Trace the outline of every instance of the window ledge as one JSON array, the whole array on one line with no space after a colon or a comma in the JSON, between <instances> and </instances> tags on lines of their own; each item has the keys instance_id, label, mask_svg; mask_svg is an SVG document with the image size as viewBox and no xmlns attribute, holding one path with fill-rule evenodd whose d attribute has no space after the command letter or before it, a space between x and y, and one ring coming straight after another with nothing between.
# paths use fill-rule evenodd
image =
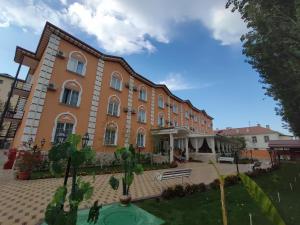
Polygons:
<instances>
[{"instance_id":1,"label":"window ledge","mask_svg":"<svg viewBox=\"0 0 300 225\"><path fill-rule=\"evenodd\" d=\"M145 121L138 121L138 123L143 124L147 124L147 122Z\"/></svg>"},{"instance_id":2,"label":"window ledge","mask_svg":"<svg viewBox=\"0 0 300 225\"><path fill-rule=\"evenodd\" d=\"M74 71L72 71L68 69L66 69L67 72L77 75L81 77L84 77L86 75L78 73Z\"/></svg>"},{"instance_id":3,"label":"window ledge","mask_svg":"<svg viewBox=\"0 0 300 225\"><path fill-rule=\"evenodd\" d=\"M110 86L111 89L121 93L122 91L122 90L114 88L115 87Z\"/></svg>"},{"instance_id":4,"label":"window ledge","mask_svg":"<svg viewBox=\"0 0 300 225\"><path fill-rule=\"evenodd\" d=\"M117 118L121 117L118 115L112 115L107 113L108 116Z\"/></svg>"},{"instance_id":5,"label":"window ledge","mask_svg":"<svg viewBox=\"0 0 300 225\"><path fill-rule=\"evenodd\" d=\"M140 101L147 103L147 100L146 100L139 98Z\"/></svg>"},{"instance_id":6,"label":"window ledge","mask_svg":"<svg viewBox=\"0 0 300 225\"><path fill-rule=\"evenodd\" d=\"M163 109L164 109L164 107L158 106L158 108Z\"/></svg>"},{"instance_id":7,"label":"window ledge","mask_svg":"<svg viewBox=\"0 0 300 225\"><path fill-rule=\"evenodd\" d=\"M80 109L79 108L81 107L79 106L75 106L68 104L67 104L60 102L59 104L63 106L74 108Z\"/></svg>"},{"instance_id":8,"label":"window ledge","mask_svg":"<svg viewBox=\"0 0 300 225\"><path fill-rule=\"evenodd\" d=\"M109 147L117 147L117 145L115 144L104 144L104 146Z\"/></svg>"}]
</instances>

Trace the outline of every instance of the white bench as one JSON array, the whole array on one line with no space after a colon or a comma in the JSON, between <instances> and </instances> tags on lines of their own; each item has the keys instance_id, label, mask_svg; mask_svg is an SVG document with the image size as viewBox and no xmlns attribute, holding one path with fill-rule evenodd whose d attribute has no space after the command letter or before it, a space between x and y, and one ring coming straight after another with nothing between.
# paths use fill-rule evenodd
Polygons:
<instances>
[{"instance_id":1,"label":"white bench","mask_svg":"<svg viewBox=\"0 0 300 225\"><path fill-rule=\"evenodd\" d=\"M155 179L159 181L162 181L172 179L181 178L182 180L182 185L183 183L183 178L186 177L190 177L192 170L193 169L176 169L178 170L173 170L163 171L161 172L156 174ZM162 188L160 186L161 190L162 192Z\"/></svg>"},{"instance_id":2,"label":"white bench","mask_svg":"<svg viewBox=\"0 0 300 225\"><path fill-rule=\"evenodd\" d=\"M234 158L232 157L219 157L218 160L218 162L229 162L234 163Z\"/></svg>"}]
</instances>

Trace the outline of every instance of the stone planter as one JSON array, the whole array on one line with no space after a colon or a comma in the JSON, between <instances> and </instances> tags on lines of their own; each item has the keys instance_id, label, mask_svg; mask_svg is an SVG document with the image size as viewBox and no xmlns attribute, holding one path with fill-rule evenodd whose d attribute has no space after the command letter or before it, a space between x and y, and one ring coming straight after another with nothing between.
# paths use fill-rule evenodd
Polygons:
<instances>
[{"instance_id":1,"label":"stone planter","mask_svg":"<svg viewBox=\"0 0 300 225\"><path fill-rule=\"evenodd\" d=\"M121 205L122 206L128 206L130 204L131 200L131 195L130 194L128 195L121 195L119 198Z\"/></svg>"}]
</instances>

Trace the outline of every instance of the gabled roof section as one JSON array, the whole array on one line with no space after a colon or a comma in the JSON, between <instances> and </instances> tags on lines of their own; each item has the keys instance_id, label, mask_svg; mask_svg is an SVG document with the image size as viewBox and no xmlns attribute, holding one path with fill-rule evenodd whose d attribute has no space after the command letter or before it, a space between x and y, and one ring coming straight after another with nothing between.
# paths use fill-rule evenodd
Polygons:
<instances>
[{"instance_id":1,"label":"gabled roof section","mask_svg":"<svg viewBox=\"0 0 300 225\"><path fill-rule=\"evenodd\" d=\"M203 113L209 120L214 118L210 116L203 110L201 110L192 105L192 103L188 100L183 100L175 95L170 91L166 85L162 84L156 84L138 73L134 71L134 70L127 62L124 58L103 53L93 47L82 41L70 34L58 27L54 25L49 22L46 22L45 26L38 44L36 51L32 52L17 46L16 51L15 58L15 62L20 63L24 55L32 58L33 59L40 60L49 40L51 34L53 33L65 40L77 46L83 50L88 52L93 55L104 60L108 61L119 62L127 71L129 73L134 77L139 80L146 83L151 86L157 88L163 88L165 92L169 94L172 97L181 102L189 104L191 108L198 112Z\"/></svg>"}]
</instances>

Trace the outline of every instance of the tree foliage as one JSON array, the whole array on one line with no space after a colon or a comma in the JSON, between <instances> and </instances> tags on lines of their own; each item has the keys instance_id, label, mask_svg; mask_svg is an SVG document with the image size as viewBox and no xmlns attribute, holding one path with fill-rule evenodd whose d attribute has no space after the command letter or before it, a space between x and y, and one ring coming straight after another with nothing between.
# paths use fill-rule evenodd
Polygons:
<instances>
[{"instance_id":1,"label":"tree foliage","mask_svg":"<svg viewBox=\"0 0 300 225\"><path fill-rule=\"evenodd\" d=\"M300 0L228 0L226 7L234 11L238 11L248 28L248 32L240 37L243 44L243 53L247 58L247 62L251 64L254 69L260 74L261 81L264 85L263 87L266 91L266 95L273 97L278 103L276 110L277 114L281 116L287 127L298 136L300 135L300 125L299 121L300 115L300 23Z\"/></svg>"},{"instance_id":2,"label":"tree foliage","mask_svg":"<svg viewBox=\"0 0 300 225\"><path fill-rule=\"evenodd\" d=\"M138 163L138 154L140 153L136 153L134 148L131 144L129 148L120 148L115 151L115 157L122 165L123 169L122 186L122 191L123 195L128 195L129 193L129 189L134 179L134 174L141 174L143 171L143 167L142 165ZM112 176L109 181L109 183L114 190L117 190L119 186L119 181L116 177Z\"/></svg>"},{"instance_id":3,"label":"tree foliage","mask_svg":"<svg viewBox=\"0 0 300 225\"><path fill-rule=\"evenodd\" d=\"M55 145L49 152L48 156L50 161L50 169L53 174L61 174L65 170L69 171L71 168L72 180L72 186L71 191L68 195L68 190L66 185L57 188L55 192L51 202L48 204L45 215L45 220L47 224L52 225L76 225L77 217L77 213L79 205L82 201L90 198L93 192L93 188L89 182L82 181L81 179L77 177L77 172L81 165L90 161L93 160L95 153L91 148L86 146L81 149L77 149L81 139L80 135L71 134L68 138L64 143ZM67 198L68 200L70 208L67 212L64 208L66 200ZM67 171L65 179L67 180L69 175Z\"/></svg>"}]
</instances>

